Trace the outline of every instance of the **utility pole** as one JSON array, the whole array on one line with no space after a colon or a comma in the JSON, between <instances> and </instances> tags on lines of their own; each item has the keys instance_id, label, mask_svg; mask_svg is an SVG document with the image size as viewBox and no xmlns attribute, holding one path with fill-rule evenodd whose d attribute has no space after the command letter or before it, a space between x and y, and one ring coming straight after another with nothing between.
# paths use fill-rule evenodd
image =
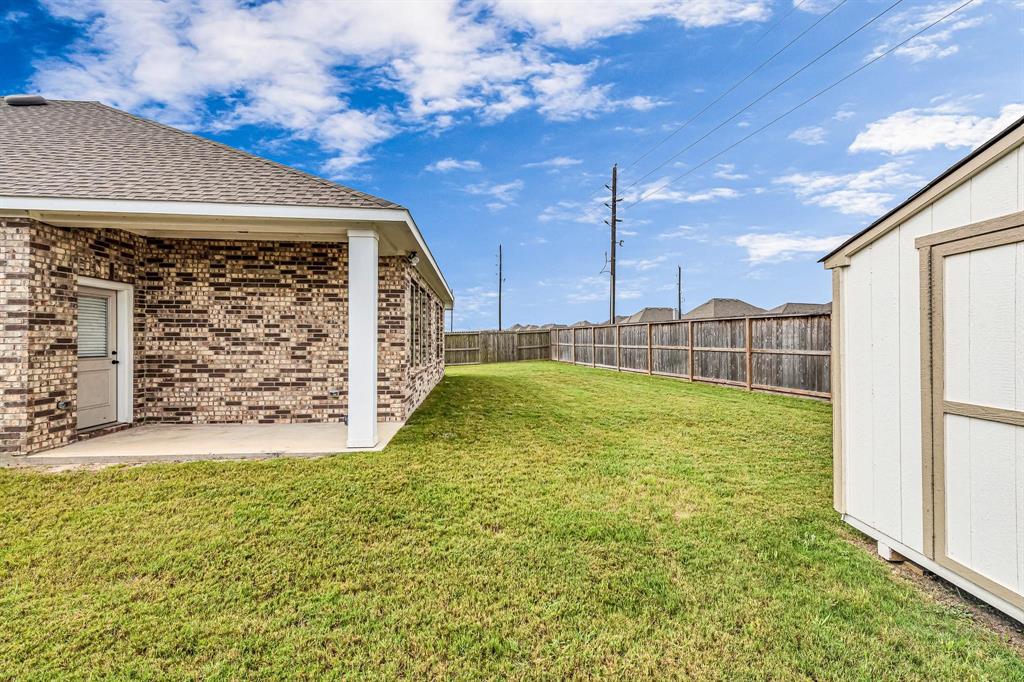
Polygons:
<instances>
[{"instance_id":1,"label":"utility pole","mask_svg":"<svg viewBox=\"0 0 1024 682\"><path fill-rule=\"evenodd\" d=\"M503 282L503 260L502 245L499 243L498 260L498 330L502 331L502 304Z\"/></svg>"},{"instance_id":2,"label":"utility pole","mask_svg":"<svg viewBox=\"0 0 1024 682\"><path fill-rule=\"evenodd\" d=\"M683 298L682 293L682 283L681 266L677 266L677 299L676 320L681 319L682 314L681 310Z\"/></svg>"},{"instance_id":3,"label":"utility pole","mask_svg":"<svg viewBox=\"0 0 1024 682\"><path fill-rule=\"evenodd\" d=\"M449 331L454 331L454 303L450 309L450 312Z\"/></svg>"},{"instance_id":4,"label":"utility pole","mask_svg":"<svg viewBox=\"0 0 1024 682\"><path fill-rule=\"evenodd\" d=\"M611 201L605 205L610 207L611 214L610 221L605 221L610 227L610 248L609 267L610 279L609 302L609 324L615 324L616 288L616 250L621 244L617 239L617 204L622 200L617 197L617 164L614 164L612 169L611 186L605 185L611 191Z\"/></svg>"}]
</instances>

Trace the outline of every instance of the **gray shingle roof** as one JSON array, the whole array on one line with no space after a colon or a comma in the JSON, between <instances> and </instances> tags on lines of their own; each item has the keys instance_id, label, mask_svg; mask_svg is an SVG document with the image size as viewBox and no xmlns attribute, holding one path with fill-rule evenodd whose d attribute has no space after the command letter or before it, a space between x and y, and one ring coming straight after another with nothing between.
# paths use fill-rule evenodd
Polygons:
<instances>
[{"instance_id":1,"label":"gray shingle roof","mask_svg":"<svg viewBox=\"0 0 1024 682\"><path fill-rule=\"evenodd\" d=\"M648 322L667 321L675 319L675 309L668 307L645 307L637 312L627 316L621 321L624 323L639 323Z\"/></svg>"},{"instance_id":2,"label":"gray shingle roof","mask_svg":"<svg viewBox=\"0 0 1024 682\"><path fill-rule=\"evenodd\" d=\"M739 317L750 315L764 314L765 310L739 299L725 298L712 298L683 315L681 319L696 319L730 317Z\"/></svg>"},{"instance_id":3,"label":"gray shingle roof","mask_svg":"<svg viewBox=\"0 0 1024 682\"><path fill-rule=\"evenodd\" d=\"M788 302L770 309L767 312L771 314L814 314L831 312L832 305L830 302L822 304Z\"/></svg>"},{"instance_id":4,"label":"gray shingle roof","mask_svg":"<svg viewBox=\"0 0 1024 682\"><path fill-rule=\"evenodd\" d=\"M98 199L233 203L351 208L402 208L396 204L245 152L94 102L54 101L38 106L11 106L0 102L0 196L23 196Z\"/></svg>"}]
</instances>

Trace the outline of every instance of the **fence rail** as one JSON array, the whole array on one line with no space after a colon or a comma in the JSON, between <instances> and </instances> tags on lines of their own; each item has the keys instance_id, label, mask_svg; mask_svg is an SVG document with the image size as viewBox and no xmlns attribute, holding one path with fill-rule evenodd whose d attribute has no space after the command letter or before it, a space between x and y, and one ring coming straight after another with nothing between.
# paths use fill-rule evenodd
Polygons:
<instances>
[{"instance_id":1,"label":"fence rail","mask_svg":"<svg viewBox=\"0 0 1024 682\"><path fill-rule=\"evenodd\" d=\"M830 314L756 316L577 327L537 331L494 331L450 332L445 334L445 361L447 365L459 365L546 359L619 371L636 372L780 393L827 399L831 397L830 375L831 345Z\"/></svg>"},{"instance_id":2,"label":"fence rail","mask_svg":"<svg viewBox=\"0 0 1024 682\"><path fill-rule=\"evenodd\" d=\"M551 336L547 330L541 331L493 331L449 332L445 334L445 365L458 365L550 359L550 350Z\"/></svg>"},{"instance_id":3,"label":"fence rail","mask_svg":"<svg viewBox=\"0 0 1024 682\"><path fill-rule=\"evenodd\" d=\"M751 390L767 391L827 399L831 397L830 376L831 353L830 314L760 316L688 320L551 329L551 360L623 371L637 372L741 387Z\"/></svg>"}]
</instances>

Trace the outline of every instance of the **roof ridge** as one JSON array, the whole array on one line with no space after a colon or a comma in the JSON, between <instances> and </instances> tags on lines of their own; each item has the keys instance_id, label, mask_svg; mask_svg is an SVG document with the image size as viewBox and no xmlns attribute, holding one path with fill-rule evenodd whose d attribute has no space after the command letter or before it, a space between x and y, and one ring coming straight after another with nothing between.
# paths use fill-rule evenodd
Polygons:
<instances>
[{"instance_id":1,"label":"roof ridge","mask_svg":"<svg viewBox=\"0 0 1024 682\"><path fill-rule=\"evenodd\" d=\"M132 119L142 123L210 144L230 152L314 181L329 188L345 190L377 203L382 208L405 208L396 203L328 180L282 163L277 162L200 135L155 121L105 104L99 101L89 100L62 100L73 102L95 105L104 109Z\"/></svg>"}]
</instances>

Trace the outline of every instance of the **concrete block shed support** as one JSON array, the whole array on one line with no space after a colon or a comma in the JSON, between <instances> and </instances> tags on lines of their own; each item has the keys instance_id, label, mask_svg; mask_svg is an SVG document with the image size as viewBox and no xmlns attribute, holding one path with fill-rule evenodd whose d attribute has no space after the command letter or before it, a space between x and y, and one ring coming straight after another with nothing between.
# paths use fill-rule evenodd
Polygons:
<instances>
[{"instance_id":1,"label":"concrete block shed support","mask_svg":"<svg viewBox=\"0 0 1024 682\"><path fill-rule=\"evenodd\" d=\"M377 345L378 317L378 236L375 230L350 230L348 234L349 244L349 256L348 405L348 424L347 447L352 448L373 448L378 441L377 422L377 382L378 368Z\"/></svg>"}]
</instances>

